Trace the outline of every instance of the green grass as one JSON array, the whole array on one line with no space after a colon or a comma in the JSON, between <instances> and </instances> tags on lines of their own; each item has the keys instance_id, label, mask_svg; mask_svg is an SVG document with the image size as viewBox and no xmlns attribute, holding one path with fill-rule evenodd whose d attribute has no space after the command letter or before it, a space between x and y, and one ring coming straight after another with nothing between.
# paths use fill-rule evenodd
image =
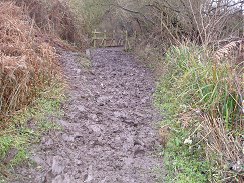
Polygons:
<instances>
[{"instance_id":1,"label":"green grass","mask_svg":"<svg viewBox=\"0 0 244 183\"><path fill-rule=\"evenodd\" d=\"M29 155L29 146L34 143L38 143L42 135L47 132L54 129L60 130L61 128L53 121L51 117L57 117L62 116L63 112L61 110L61 103L64 99L63 91L64 85L55 83L48 88L44 91L40 93L40 97L33 101L31 105L25 109L19 112L10 119L10 126L5 129L0 131L0 159L1 161L5 159L11 149L17 150L17 154L5 165L0 164L0 170L6 171L11 167L15 166L28 161ZM1 171L0 172L0 182L4 180L4 176L1 177Z\"/></svg>"},{"instance_id":2,"label":"green grass","mask_svg":"<svg viewBox=\"0 0 244 183\"><path fill-rule=\"evenodd\" d=\"M200 148L199 147L195 147L191 145L184 144L185 139L187 139L189 135L187 131L182 130L179 132L174 134L167 144L167 148L164 153L165 157L165 165L169 173L167 176L167 181L169 182L184 183L202 183L207 182L208 178L210 172L207 171L211 170L210 166L211 166L210 162L206 161L205 160L204 154Z\"/></svg>"},{"instance_id":3,"label":"green grass","mask_svg":"<svg viewBox=\"0 0 244 183\"><path fill-rule=\"evenodd\" d=\"M172 129L170 138L167 144L165 149L163 149L164 161L167 173L166 179L165 181L169 183L175 182L176 183L201 183L208 182L209 178L211 175L211 162L206 161L205 155L202 149L203 145L202 143L195 147L193 141L193 144L184 144L185 140L189 138L189 137L199 124L197 123L190 129L186 129L182 128L181 123L177 118L176 111L177 113L177 106L172 103L168 103L163 106L164 111L165 119L162 123L162 126L169 125Z\"/></svg>"},{"instance_id":4,"label":"green grass","mask_svg":"<svg viewBox=\"0 0 244 183\"><path fill-rule=\"evenodd\" d=\"M237 87L241 87L241 83L237 83L235 70L229 62L217 63L213 62L210 57L206 56L206 52L203 48L192 45L187 46L183 45L179 47L172 47L167 53L165 61L165 73L158 85L155 95L155 105L164 111L165 119L161 124L170 126L171 130L171 137L164 151L165 163L168 171L167 182L186 183L201 183L213 181L220 182L220 175L228 174L215 163L218 162L217 155L211 155L211 157L206 157L205 146L205 141L196 134L203 133L208 134L204 132L201 125L205 125L199 117L195 117L194 112L198 110L203 114L210 116L213 118L219 118L223 120L226 133L232 134L236 131L243 129L241 125L241 115L239 108L240 94ZM185 119L183 115L189 113L193 115ZM193 143L184 143L187 139L191 139ZM188 127L183 126L187 121Z\"/></svg>"}]
</instances>

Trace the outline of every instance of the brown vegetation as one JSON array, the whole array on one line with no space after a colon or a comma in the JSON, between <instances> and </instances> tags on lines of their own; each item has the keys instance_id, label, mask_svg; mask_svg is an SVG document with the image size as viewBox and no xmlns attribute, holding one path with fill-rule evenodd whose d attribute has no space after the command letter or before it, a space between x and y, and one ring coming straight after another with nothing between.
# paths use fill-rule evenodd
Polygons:
<instances>
[{"instance_id":1,"label":"brown vegetation","mask_svg":"<svg viewBox=\"0 0 244 183\"><path fill-rule=\"evenodd\" d=\"M135 33L143 39L136 42L153 45L155 47L161 47L168 48L171 44L180 43L183 41L188 41L195 42L199 44L212 44L231 36L233 38L243 36L243 1L236 1L236 4L231 1L220 1L216 2L212 0L202 0L198 1L188 0L167 0L163 1L159 0L137 1L129 2L125 0L109 2L101 2L97 3L110 8L104 13L102 27L105 27L109 29L120 29L127 30L132 35ZM113 26L108 25L108 23L113 22Z\"/></svg>"},{"instance_id":2,"label":"brown vegetation","mask_svg":"<svg viewBox=\"0 0 244 183\"><path fill-rule=\"evenodd\" d=\"M41 31L46 33L52 37L48 37L48 39L52 39L54 37L57 37L79 47L86 47L86 40L84 35L83 26L83 22L77 19L75 14L71 12L69 6L65 3L58 0L47 1L41 0L13 0L10 2L15 2L16 5L24 8L26 13L32 18L37 26ZM6 0L4 1L10 1Z\"/></svg>"},{"instance_id":3,"label":"brown vegetation","mask_svg":"<svg viewBox=\"0 0 244 183\"><path fill-rule=\"evenodd\" d=\"M8 116L13 112L20 109L28 104L37 96L38 92L51 82L53 78L57 73L58 69L56 63L56 57L54 48L44 41L38 36L40 33L36 28L33 20L28 17L22 7L17 7L12 2L0 3L0 51L0 103L1 119Z\"/></svg>"},{"instance_id":4,"label":"brown vegetation","mask_svg":"<svg viewBox=\"0 0 244 183\"><path fill-rule=\"evenodd\" d=\"M0 4L0 24L1 28L0 37L0 58L1 56L0 64L1 68L0 77L0 111L1 109L0 119L9 115L13 112L20 109L30 103L35 98L39 91L45 87L53 79L54 75L58 73L55 50L52 46L62 47L68 49L73 49L72 45L77 46L80 48L86 46L86 40L82 30L82 22L78 21L75 15L65 3L58 0L53 1L33 0L3 0Z\"/></svg>"}]
</instances>

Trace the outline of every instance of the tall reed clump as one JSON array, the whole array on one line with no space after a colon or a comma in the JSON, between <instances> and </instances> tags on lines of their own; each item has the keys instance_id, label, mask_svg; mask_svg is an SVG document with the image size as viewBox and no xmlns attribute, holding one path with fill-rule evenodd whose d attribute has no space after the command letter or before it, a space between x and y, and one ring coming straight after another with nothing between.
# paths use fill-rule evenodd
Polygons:
<instances>
[{"instance_id":1,"label":"tall reed clump","mask_svg":"<svg viewBox=\"0 0 244 183\"><path fill-rule=\"evenodd\" d=\"M34 21L27 15L23 8L15 6L13 3L7 2L2 2L0 5L0 74L0 121L7 117L17 110L19 110L30 103L38 94L38 92L51 82L58 72L58 68L56 64L55 51L51 46L41 40L37 35L40 34L35 27ZM1 121L0 126L5 125Z\"/></svg>"},{"instance_id":2,"label":"tall reed clump","mask_svg":"<svg viewBox=\"0 0 244 183\"><path fill-rule=\"evenodd\" d=\"M193 182L239 182L243 180L244 172L244 145L243 100L244 74L242 65L243 61L236 62L234 55L228 58L224 57L216 59L217 52L213 53L202 47L191 44L186 44L177 47L173 45L166 55L166 72L159 85L156 95L157 104L167 111L168 116L165 122L172 130L172 137L168 144L165 157L170 162L168 165L179 177L178 181L175 178L175 182L180 182L179 179L190 180L194 180ZM196 162L191 169L190 173L187 167L194 160ZM179 155L182 159L173 159ZM202 179L196 176L199 175Z\"/></svg>"}]
</instances>

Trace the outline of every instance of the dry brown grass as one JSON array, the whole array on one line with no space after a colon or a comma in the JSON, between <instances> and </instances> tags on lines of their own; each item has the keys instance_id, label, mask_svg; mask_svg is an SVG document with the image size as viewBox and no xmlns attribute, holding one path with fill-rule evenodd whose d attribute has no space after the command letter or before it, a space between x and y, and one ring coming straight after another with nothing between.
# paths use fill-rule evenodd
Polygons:
<instances>
[{"instance_id":1,"label":"dry brown grass","mask_svg":"<svg viewBox=\"0 0 244 183\"><path fill-rule=\"evenodd\" d=\"M222 182L244 182L244 170L243 166L244 162L244 144L243 139L242 132L234 131L227 131L224 124L225 122L220 119L215 119L205 114L204 118L202 127L203 127L202 139L206 142L206 148L205 148L207 156L211 161L214 154L217 158L216 158L218 166L222 167L221 176L226 178Z\"/></svg>"},{"instance_id":2,"label":"dry brown grass","mask_svg":"<svg viewBox=\"0 0 244 183\"><path fill-rule=\"evenodd\" d=\"M49 1L39 0L4 0L7 1L15 2L16 5L20 7L24 7L29 15L35 22L35 23L42 32L46 32L49 36L49 38L57 40L57 38L64 40L77 46L81 48L86 46L87 41L84 35L83 26L83 22L77 19L75 14L71 12L70 8L64 1L54 0Z\"/></svg>"},{"instance_id":3,"label":"dry brown grass","mask_svg":"<svg viewBox=\"0 0 244 183\"><path fill-rule=\"evenodd\" d=\"M233 58L235 58L237 62L237 64L241 64L239 63L244 62L244 39L239 39L239 40L228 42L230 43L226 43L226 44L216 51L214 56L215 60L219 61L224 60L233 60Z\"/></svg>"},{"instance_id":4,"label":"dry brown grass","mask_svg":"<svg viewBox=\"0 0 244 183\"><path fill-rule=\"evenodd\" d=\"M0 5L0 120L9 116L13 112L22 108L31 102L38 94L38 92L51 82L53 78L57 73L56 57L54 48L42 40L38 35L40 34L35 27L33 21L26 13L23 8L15 6L13 3L7 2L2 2Z\"/></svg>"}]
</instances>

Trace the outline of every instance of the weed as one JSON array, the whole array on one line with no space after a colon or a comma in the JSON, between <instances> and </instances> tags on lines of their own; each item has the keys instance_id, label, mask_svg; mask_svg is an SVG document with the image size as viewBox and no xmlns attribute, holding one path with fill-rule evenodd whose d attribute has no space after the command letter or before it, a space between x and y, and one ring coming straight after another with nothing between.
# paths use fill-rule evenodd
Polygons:
<instances>
[{"instance_id":1,"label":"weed","mask_svg":"<svg viewBox=\"0 0 244 183\"><path fill-rule=\"evenodd\" d=\"M10 149L13 142L13 138L10 136L4 136L0 137L0 148L1 146L0 150L1 148L0 155L1 160L6 154L7 154Z\"/></svg>"},{"instance_id":2,"label":"weed","mask_svg":"<svg viewBox=\"0 0 244 183\"><path fill-rule=\"evenodd\" d=\"M156 105L165 111L165 120L162 125L168 125L171 129L171 136L164 151L166 163L169 173L167 178L169 182L189 182L196 183L212 181L219 182L223 178L230 180L241 180L241 173L236 173L229 170L230 164L236 164L237 160L242 160L243 156L240 136L235 132L243 130L242 116L240 108L241 95L238 89L243 87L240 76L232 66L230 62L225 62L216 64L211 57L207 57L206 51L201 47L193 45L184 45L177 47L172 47L166 55L165 75L159 83L155 97L155 101ZM244 170L237 170L240 172Z\"/></svg>"},{"instance_id":3,"label":"weed","mask_svg":"<svg viewBox=\"0 0 244 183\"><path fill-rule=\"evenodd\" d=\"M51 130L62 130L59 126L53 122L52 118L57 117L63 114L60 109L61 103L64 99L63 90L63 84L59 84L55 83L45 90L39 94L40 97L38 98L28 107L14 115L10 120L11 121L11 125L0 132L0 160L6 164L6 168L15 166L30 160L28 151L29 146L33 143L37 143L40 141L40 137L45 133ZM11 153L14 149L15 154L11 158Z\"/></svg>"}]
</instances>

